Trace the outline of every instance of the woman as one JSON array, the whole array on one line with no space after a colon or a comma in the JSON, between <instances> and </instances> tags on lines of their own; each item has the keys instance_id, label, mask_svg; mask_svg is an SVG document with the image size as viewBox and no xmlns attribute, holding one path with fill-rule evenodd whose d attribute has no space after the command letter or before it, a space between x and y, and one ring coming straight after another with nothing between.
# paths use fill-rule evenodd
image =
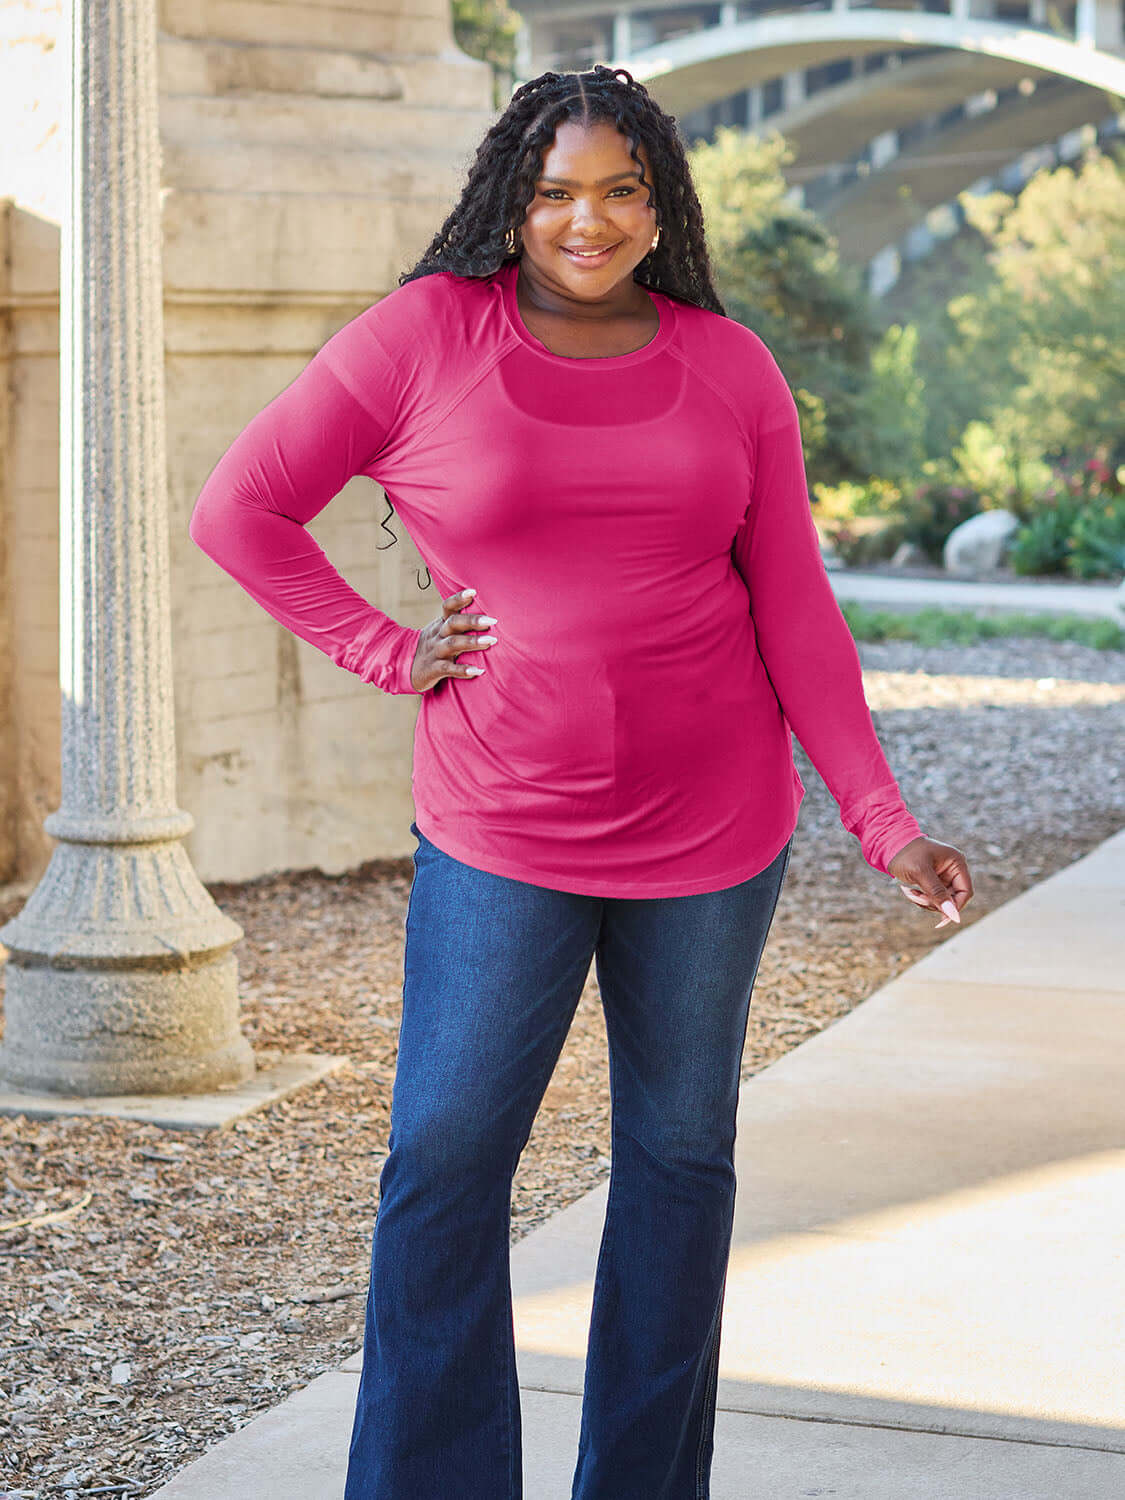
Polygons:
<instances>
[{"instance_id":1,"label":"woman","mask_svg":"<svg viewBox=\"0 0 1125 1500\"><path fill-rule=\"evenodd\" d=\"M191 520L192 538L287 627L384 692L420 695L414 755L415 869L406 922L403 1011L344 1500L511 1500L522 1495L520 1416L508 1261L512 1178L594 960L610 1045L614 1156L595 1287L574 1500L696 1500L708 1494L723 1299L735 1190L732 1143L751 988L787 869L803 786L793 764L791 727L825 779L869 865L896 878L910 898L955 920L973 891L962 854L924 835L905 806L872 727L854 643L828 583L811 518L795 403L777 364L756 333L726 318L711 283L702 218L675 123L622 68L543 76L519 88L480 146L458 204L401 285L332 336L300 376L250 423L210 475ZM377 478L407 526L443 595L441 616L422 629L401 626L349 588L304 527L356 473Z\"/></svg>"}]
</instances>

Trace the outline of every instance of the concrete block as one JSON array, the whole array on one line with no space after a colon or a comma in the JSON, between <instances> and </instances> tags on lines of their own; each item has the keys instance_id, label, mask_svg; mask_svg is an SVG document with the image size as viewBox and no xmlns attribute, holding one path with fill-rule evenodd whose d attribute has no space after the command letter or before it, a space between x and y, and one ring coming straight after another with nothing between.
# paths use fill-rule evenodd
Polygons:
<instances>
[{"instance_id":1,"label":"concrete block","mask_svg":"<svg viewBox=\"0 0 1125 1500\"><path fill-rule=\"evenodd\" d=\"M165 35L158 49L160 86L163 96L188 95L236 96L257 93L273 93L306 96L401 100L403 93L402 72L410 67L404 61L371 56L349 50L273 46L265 36L255 45L235 44L219 36L192 40Z\"/></svg>"},{"instance_id":2,"label":"concrete block","mask_svg":"<svg viewBox=\"0 0 1125 1500\"><path fill-rule=\"evenodd\" d=\"M1076 879L1060 885L1049 879L1020 898L1027 903L1017 918L1022 940L1015 944L1011 940L1012 927L1002 908L986 923L971 925L959 936L957 953L953 956L949 943L936 947L913 967L913 977L929 981L951 976L965 977L965 964L971 961L974 978L991 984L1067 989L1073 983L1075 917L1082 918L1084 952L1082 956L1083 989L1102 988L1125 999L1125 959L1121 935L1125 932L1125 890L1118 884L1102 885L1092 866ZM1025 912L1034 914L1034 923L1029 925Z\"/></svg>"},{"instance_id":3,"label":"concrete block","mask_svg":"<svg viewBox=\"0 0 1125 1500\"><path fill-rule=\"evenodd\" d=\"M721 1404L717 1410L711 1500L743 1500L759 1494L774 1500L798 1500L817 1495L845 1500L1017 1500L1050 1496L1113 1500L1125 1484L1125 1456L1077 1445L1054 1447L902 1430L899 1426L799 1420L726 1409ZM325 1374L201 1456L154 1494L161 1500L260 1500L337 1500L342 1493L359 1376L337 1370ZM578 1448L582 1400L577 1394L523 1388L520 1396L524 1492L529 1500L569 1500Z\"/></svg>"},{"instance_id":4,"label":"concrete block","mask_svg":"<svg viewBox=\"0 0 1125 1500\"><path fill-rule=\"evenodd\" d=\"M248 675L258 675L273 681L277 670L277 627L262 626L256 622L222 631L222 647L218 649L214 633L207 635L181 629L177 637L178 680L180 684L220 681L229 678L241 680Z\"/></svg>"},{"instance_id":5,"label":"concrete block","mask_svg":"<svg viewBox=\"0 0 1125 1500\"><path fill-rule=\"evenodd\" d=\"M420 156L405 149L380 152L338 148L330 136L318 142L295 144L283 141L240 141L235 147L175 137L168 141L164 155L164 180L173 191L236 192L251 196L288 191L361 195L374 199L400 198L417 194L429 200L448 201L455 190L455 176L446 160Z\"/></svg>"},{"instance_id":6,"label":"concrete block","mask_svg":"<svg viewBox=\"0 0 1125 1500\"><path fill-rule=\"evenodd\" d=\"M452 49L450 13L433 0L419 0L419 4L369 12L316 0L280 6L273 0L164 0L161 10L162 29L178 37L205 39L220 37L235 42L259 43L266 37L273 45L305 45L404 55L434 53Z\"/></svg>"},{"instance_id":7,"label":"concrete block","mask_svg":"<svg viewBox=\"0 0 1125 1500\"><path fill-rule=\"evenodd\" d=\"M9 467L9 481L12 491L36 489L49 493L58 493L60 455L58 437L32 423L28 431L18 426L10 446ZM57 516L52 530L57 537Z\"/></svg>"},{"instance_id":8,"label":"concrete block","mask_svg":"<svg viewBox=\"0 0 1125 1500\"><path fill-rule=\"evenodd\" d=\"M58 221L41 210L32 210L17 203L11 206L9 252L11 258L8 270L10 294L20 298L48 296L57 298L59 287L60 230ZM44 119L61 113L61 101L44 100Z\"/></svg>"},{"instance_id":9,"label":"concrete block","mask_svg":"<svg viewBox=\"0 0 1125 1500\"><path fill-rule=\"evenodd\" d=\"M453 158L474 148L489 120L479 101L468 108L405 102L402 98L354 97L323 98L312 92L283 96L274 94L165 96L161 108L161 130L168 140L204 146L236 148L255 143L301 146L321 151L328 140L336 151L394 155L405 162L417 158L452 169ZM436 150L426 144L436 140Z\"/></svg>"},{"instance_id":10,"label":"concrete block","mask_svg":"<svg viewBox=\"0 0 1125 1500\"><path fill-rule=\"evenodd\" d=\"M285 358L293 368L289 380L333 334L392 287L378 288L373 282L367 289L345 293L308 289L277 299L247 296L238 288L180 292L172 288L166 298L166 369L169 400L195 400L197 385L209 386L211 370L220 371L233 391L256 390L258 362ZM201 445L191 427L175 426L168 439L183 445L182 452L210 452L206 435Z\"/></svg>"},{"instance_id":11,"label":"concrete block","mask_svg":"<svg viewBox=\"0 0 1125 1500\"><path fill-rule=\"evenodd\" d=\"M15 386L18 392L25 373L38 366L55 390L54 402L57 406L59 339L57 288L31 294L31 299L12 308L10 321L11 337L10 351ZM58 246L54 254L57 261Z\"/></svg>"},{"instance_id":12,"label":"concrete block","mask_svg":"<svg viewBox=\"0 0 1125 1500\"><path fill-rule=\"evenodd\" d=\"M206 720L242 713L273 709L276 705L278 691L276 673L246 672L240 674L208 679L198 679L187 682L187 699L186 712L191 718Z\"/></svg>"},{"instance_id":13,"label":"concrete block","mask_svg":"<svg viewBox=\"0 0 1125 1500\"><path fill-rule=\"evenodd\" d=\"M21 1115L37 1119L61 1117L112 1118L156 1125L163 1129L202 1130L227 1128L234 1121L285 1098L349 1064L348 1056L262 1049L255 1052L255 1074L236 1087L200 1094L76 1095L43 1094L6 1088L0 1079L0 1115Z\"/></svg>"},{"instance_id":14,"label":"concrete block","mask_svg":"<svg viewBox=\"0 0 1125 1500\"><path fill-rule=\"evenodd\" d=\"M275 295L287 287L300 291L312 281L325 292L357 294L363 287L395 286L400 269L431 239L434 227L449 210L450 199L419 198L375 200L329 196L265 194L256 197L170 191L164 201L166 287L183 291L228 286Z\"/></svg>"}]
</instances>

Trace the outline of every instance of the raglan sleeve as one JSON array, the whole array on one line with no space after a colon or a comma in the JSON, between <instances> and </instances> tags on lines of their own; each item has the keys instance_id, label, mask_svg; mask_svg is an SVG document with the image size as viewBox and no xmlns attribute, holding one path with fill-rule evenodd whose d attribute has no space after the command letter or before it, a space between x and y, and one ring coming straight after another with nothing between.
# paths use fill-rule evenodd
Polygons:
<instances>
[{"instance_id":1,"label":"raglan sleeve","mask_svg":"<svg viewBox=\"0 0 1125 1500\"><path fill-rule=\"evenodd\" d=\"M306 527L354 476L367 471L396 428L404 403L403 384L395 362L362 314L332 337L295 379L245 426L216 464L195 501L189 524L190 538L283 626L330 657L336 664L389 694L417 693L409 678L421 630L397 623L348 584Z\"/></svg>"},{"instance_id":2,"label":"raglan sleeve","mask_svg":"<svg viewBox=\"0 0 1125 1500\"><path fill-rule=\"evenodd\" d=\"M873 868L887 874L889 861L922 831L906 806L879 741L864 691L858 650L829 581L811 511L797 405L777 361L759 339L754 366L752 416L748 417L753 469L748 509L732 547L732 557L748 589L759 651L786 720L837 803L843 825L859 842L864 860Z\"/></svg>"}]
</instances>

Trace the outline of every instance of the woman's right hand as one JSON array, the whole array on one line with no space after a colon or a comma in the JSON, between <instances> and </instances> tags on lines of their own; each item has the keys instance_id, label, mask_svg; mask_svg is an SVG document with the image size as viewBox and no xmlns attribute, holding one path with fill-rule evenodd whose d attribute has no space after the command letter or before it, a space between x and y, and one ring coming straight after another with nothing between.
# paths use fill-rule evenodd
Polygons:
<instances>
[{"instance_id":1,"label":"woman's right hand","mask_svg":"<svg viewBox=\"0 0 1125 1500\"><path fill-rule=\"evenodd\" d=\"M489 649L496 636L475 634L496 624L496 620L488 616L466 614L461 612L475 595L475 589L465 589L442 601L442 616L422 629L411 670L411 684L417 692L425 692L447 677L476 677L485 669L474 664L456 662L454 658L468 651Z\"/></svg>"}]
</instances>

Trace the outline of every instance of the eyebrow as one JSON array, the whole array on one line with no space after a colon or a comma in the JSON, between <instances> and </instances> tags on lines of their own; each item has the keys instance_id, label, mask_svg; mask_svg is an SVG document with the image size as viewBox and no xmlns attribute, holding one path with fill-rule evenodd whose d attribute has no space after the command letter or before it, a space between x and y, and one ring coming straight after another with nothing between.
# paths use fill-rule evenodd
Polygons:
<instances>
[{"instance_id":1,"label":"eyebrow","mask_svg":"<svg viewBox=\"0 0 1125 1500\"><path fill-rule=\"evenodd\" d=\"M627 170L599 180L594 186L602 186L628 177L638 179L637 171ZM538 181L551 182L568 186L581 186L581 182L571 179L541 175Z\"/></svg>"}]
</instances>

